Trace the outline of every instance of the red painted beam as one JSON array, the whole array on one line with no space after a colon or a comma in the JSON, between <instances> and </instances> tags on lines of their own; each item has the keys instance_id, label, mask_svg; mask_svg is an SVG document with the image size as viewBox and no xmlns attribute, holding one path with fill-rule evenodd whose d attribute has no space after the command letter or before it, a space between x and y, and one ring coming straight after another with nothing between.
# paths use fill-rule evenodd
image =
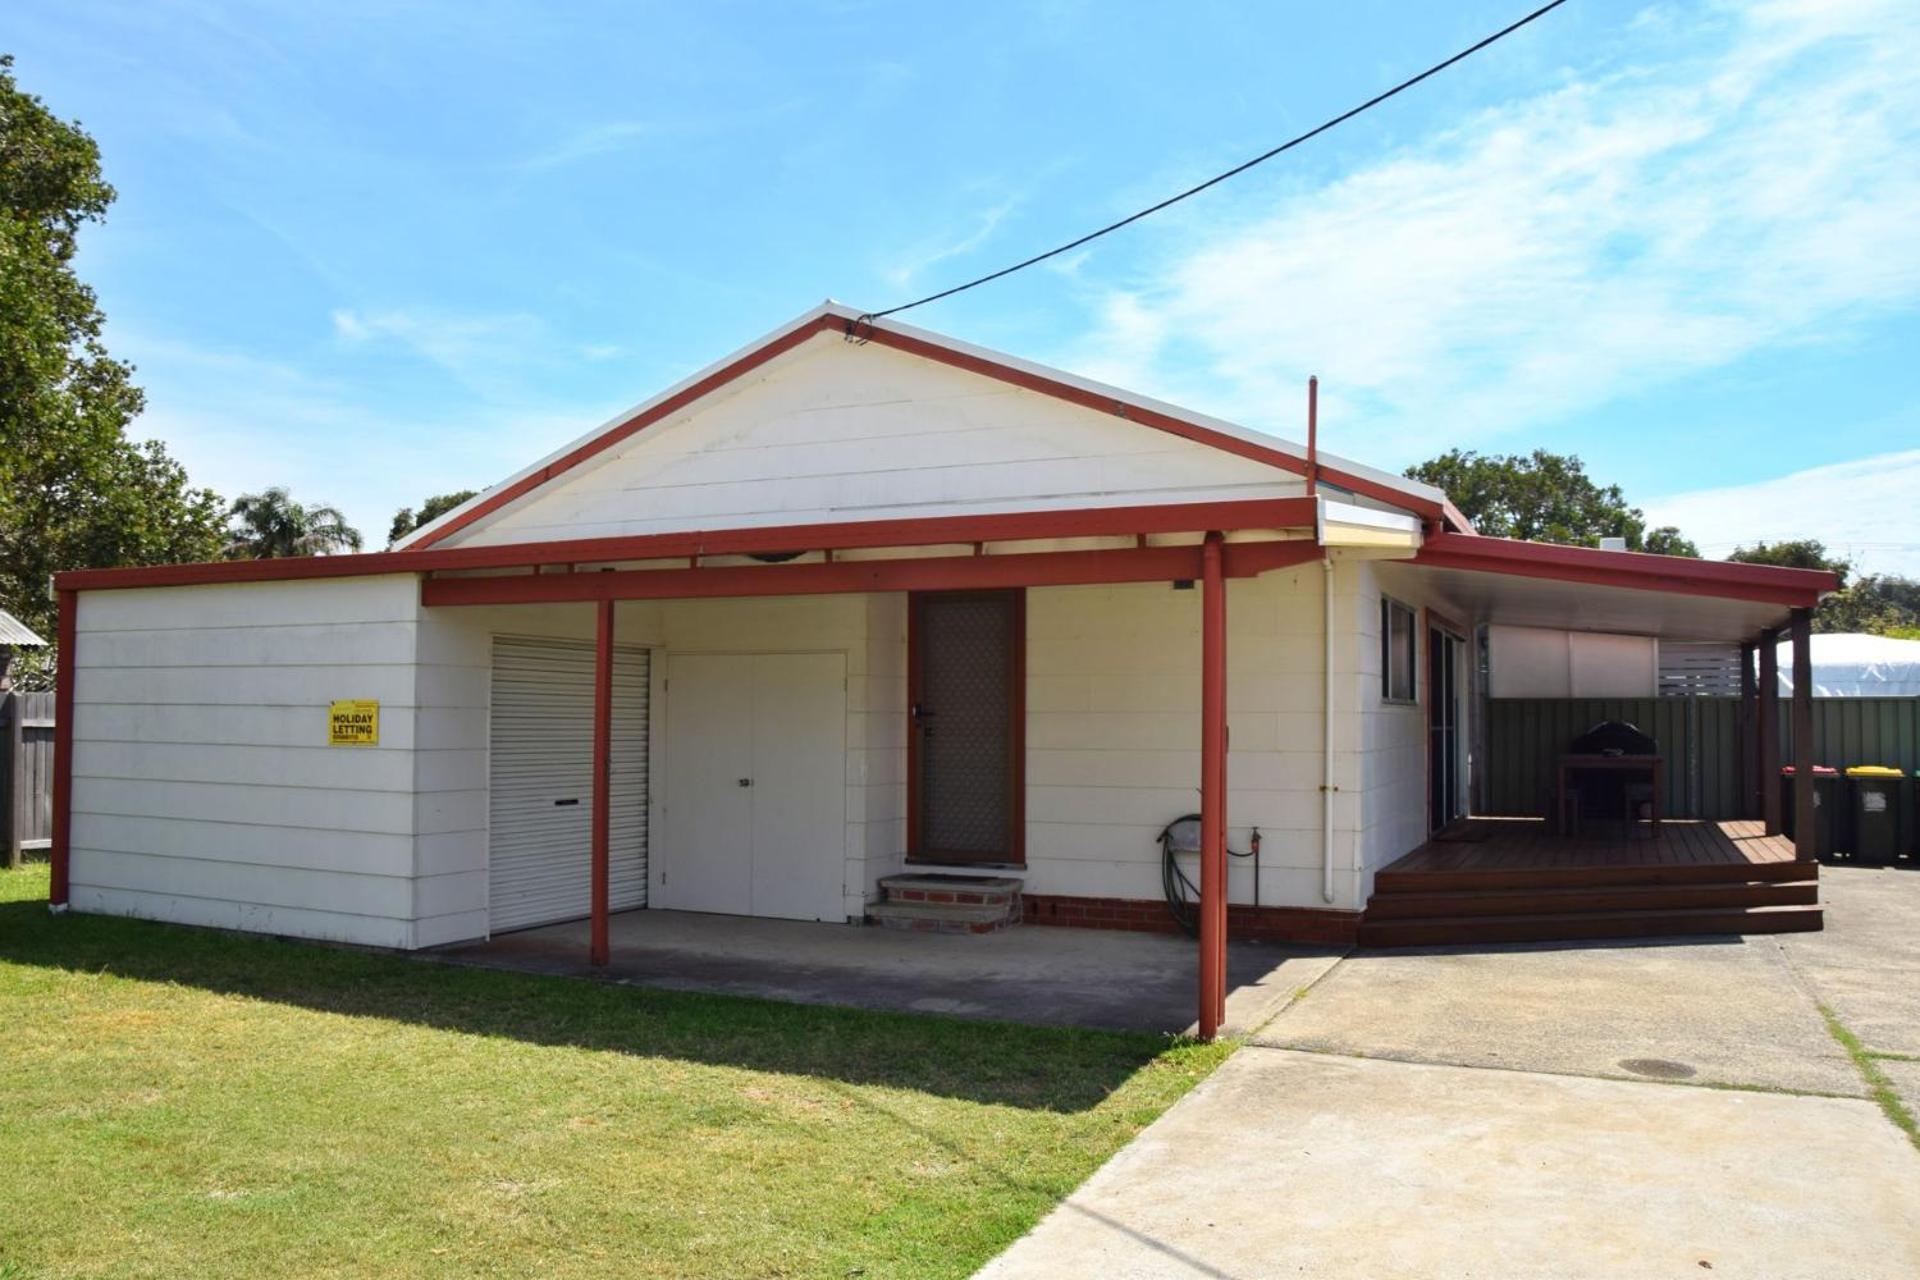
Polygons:
<instances>
[{"instance_id":1,"label":"red painted beam","mask_svg":"<svg viewBox=\"0 0 1920 1280\"><path fill-rule=\"evenodd\" d=\"M742 597L900 591L980 589L1180 580L1200 576L1200 549L1194 546L791 564L427 579L422 585L422 604L436 606L559 603L603 600ZM1248 576L1317 558L1317 546L1305 541L1238 545L1225 548L1225 574Z\"/></svg>"},{"instance_id":2,"label":"red painted beam","mask_svg":"<svg viewBox=\"0 0 1920 1280\"><path fill-rule=\"evenodd\" d=\"M1200 981L1198 1031L1202 1041L1214 1040L1224 1019L1225 995L1226 864L1225 831L1227 727L1226 722L1226 585L1223 540L1219 533L1209 533L1202 549L1202 682L1200 920Z\"/></svg>"},{"instance_id":3,"label":"red painted beam","mask_svg":"<svg viewBox=\"0 0 1920 1280\"><path fill-rule=\"evenodd\" d=\"M590 964L603 967L609 961L611 729L612 717L612 681L615 604L610 600L601 601L597 611L593 696L590 861Z\"/></svg>"},{"instance_id":4,"label":"red painted beam","mask_svg":"<svg viewBox=\"0 0 1920 1280\"><path fill-rule=\"evenodd\" d=\"M470 547L70 571L56 576L61 589L106 589L326 578L448 570L518 568L616 561L832 549L840 550L1204 531L1210 527L1228 530L1309 529L1315 526L1314 503L1301 497L1202 503L1160 504L867 521L834 522Z\"/></svg>"},{"instance_id":5,"label":"red painted beam","mask_svg":"<svg viewBox=\"0 0 1920 1280\"><path fill-rule=\"evenodd\" d=\"M1838 589L1838 578L1823 571L1602 550L1444 532L1430 535L1413 561L1425 567L1496 573L1625 588L1744 600L1793 607L1814 607L1823 595Z\"/></svg>"},{"instance_id":6,"label":"red painted beam","mask_svg":"<svg viewBox=\"0 0 1920 1280\"><path fill-rule=\"evenodd\" d=\"M76 650L78 596L72 589L57 592L58 606L52 811L51 819L49 904L63 907L69 900Z\"/></svg>"}]
</instances>

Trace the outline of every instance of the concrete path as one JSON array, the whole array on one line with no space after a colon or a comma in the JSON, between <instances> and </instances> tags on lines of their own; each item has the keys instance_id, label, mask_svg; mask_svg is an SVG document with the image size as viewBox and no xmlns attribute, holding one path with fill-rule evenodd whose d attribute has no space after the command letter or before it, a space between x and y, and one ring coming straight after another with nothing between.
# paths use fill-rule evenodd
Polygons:
<instances>
[{"instance_id":1,"label":"concrete path","mask_svg":"<svg viewBox=\"0 0 1920 1280\"><path fill-rule=\"evenodd\" d=\"M1521 946L1355 954L1257 1033L1251 1043L984 1272L983 1277L1353 1277L1741 1277L1873 1280L1920 1277L1920 1153L1871 1100L1863 1072L1828 1031L1822 1005L1878 1055L1869 1062L1919 1112L1920 1042L1920 869L1883 870L1823 868L1826 933L1643 945Z\"/></svg>"},{"instance_id":2,"label":"concrete path","mask_svg":"<svg viewBox=\"0 0 1920 1280\"><path fill-rule=\"evenodd\" d=\"M610 922L611 962L604 971L587 965L587 925L577 922L506 934L487 942L442 949L428 956L458 963L612 980L653 987L1031 1023L1176 1033L1191 1029L1197 998L1197 948L1185 937L1024 925L986 936L910 933L874 928L649 910L614 915ZM1246 944L1230 948L1227 1030L1237 1035L1262 1025L1338 962L1341 952Z\"/></svg>"},{"instance_id":3,"label":"concrete path","mask_svg":"<svg viewBox=\"0 0 1920 1280\"><path fill-rule=\"evenodd\" d=\"M1897 868L1825 867L1821 874L1822 898L1829 924L1822 933L1781 936L1778 941L1789 961L1826 1005L1872 1049L1920 1056L1920 866L1909 863Z\"/></svg>"},{"instance_id":4,"label":"concrete path","mask_svg":"<svg viewBox=\"0 0 1920 1280\"><path fill-rule=\"evenodd\" d=\"M1867 1086L1792 973L1774 938L1752 938L1687 944L1559 947L1525 944L1481 951L1377 952L1354 955L1256 1038L1261 1044L1400 1060L1620 1078L1676 1079L1863 1096Z\"/></svg>"},{"instance_id":5,"label":"concrete path","mask_svg":"<svg viewBox=\"0 0 1920 1280\"><path fill-rule=\"evenodd\" d=\"M1920 1269L1920 1158L1871 1104L1859 1102L1362 1060L1255 1047L1241 1052L1102 1169L1031 1234L980 1272L982 1280L1127 1280L1134 1277L1461 1277L1623 1280L1711 1275L1776 1280L1910 1280Z\"/></svg>"}]
</instances>

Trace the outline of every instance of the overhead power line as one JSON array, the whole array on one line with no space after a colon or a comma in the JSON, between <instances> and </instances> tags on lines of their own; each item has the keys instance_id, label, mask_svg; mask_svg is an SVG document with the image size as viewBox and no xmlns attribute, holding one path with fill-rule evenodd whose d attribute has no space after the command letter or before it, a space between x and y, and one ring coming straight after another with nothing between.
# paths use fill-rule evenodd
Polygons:
<instances>
[{"instance_id":1,"label":"overhead power line","mask_svg":"<svg viewBox=\"0 0 1920 1280\"><path fill-rule=\"evenodd\" d=\"M1150 216L1266 162L1358 116L1498 42L1564 4L1568 0L1551 0L1518 20L1406 80L1255 157L1146 208L1061 245L975 279L890 308L864 314L855 323L855 330L878 319L932 303L1002 278L1068 252Z\"/></svg>"}]
</instances>

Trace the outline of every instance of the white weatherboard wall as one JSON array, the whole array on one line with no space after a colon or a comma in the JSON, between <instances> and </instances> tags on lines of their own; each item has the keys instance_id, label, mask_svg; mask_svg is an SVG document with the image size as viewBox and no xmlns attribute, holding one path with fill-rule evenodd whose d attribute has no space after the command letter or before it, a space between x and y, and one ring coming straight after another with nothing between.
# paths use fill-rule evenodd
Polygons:
<instances>
[{"instance_id":1,"label":"white weatherboard wall","mask_svg":"<svg viewBox=\"0 0 1920 1280\"><path fill-rule=\"evenodd\" d=\"M433 946L487 932L487 722L493 635L590 637L592 605L421 609L412 576L81 593L77 653L72 903L78 909L397 947ZM1031 893L1155 899L1159 894L1157 831L1198 806L1201 593L1157 584L1036 589L1028 592L1027 877ZM1424 834L1424 721L1417 709L1378 706L1376 567L1344 560L1335 568L1335 901L1321 899L1322 569L1316 564L1229 582L1229 843L1244 850L1252 825L1264 834L1259 902L1270 906L1361 908L1375 867L1417 845ZM622 603L615 639L655 650L659 672L675 652L832 652L846 656L847 696L843 902L856 919L905 849L905 595ZM325 746L327 703L343 697L381 701L381 745L362 749ZM1251 862L1232 862L1231 900L1254 902Z\"/></svg>"},{"instance_id":2,"label":"white weatherboard wall","mask_svg":"<svg viewBox=\"0 0 1920 1280\"><path fill-rule=\"evenodd\" d=\"M1365 761L1359 777L1360 871L1352 894L1364 906L1378 870L1424 843L1428 836L1428 775L1429 723L1426 705L1428 641L1424 615L1417 626L1418 652L1415 675L1418 697L1414 703L1391 702L1381 695L1380 601L1385 595L1418 610L1433 610L1471 635L1472 618L1466 611L1430 587L1428 578L1419 570L1390 561L1350 564L1351 594L1343 594L1337 607L1350 608L1355 636L1353 677L1349 694L1358 710L1358 729ZM1469 716L1474 702L1469 688L1472 670L1460 671L1461 714Z\"/></svg>"},{"instance_id":3,"label":"white weatherboard wall","mask_svg":"<svg viewBox=\"0 0 1920 1280\"><path fill-rule=\"evenodd\" d=\"M341 580L82 592L78 597L70 874L73 909L395 947L416 946L415 919L440 890L415 864L415 840L425 827L473 825L484 800L440 788L480 753L441 735L422 741L416 713L439 695L414 667L418 582L409 575ZM369 748L327 747L327 704L350 697L381 702L380 744Z\"/></svg>"},{"instance_id":4,"label":"white weatherboard wall","mask_svg":"<svg viewBox=\"0 0 1920 1280\"><path fill-rule=\"evenodd\" d=\"M655 423L536 493L448 539L451 546L786 524L973 514L1024 510L1295 496L1305 491L1299 476L1140 424L875 344L850 344L837 335L819 335L674 418Z\"/></svg>"},{"instance_id":5,"label":"white weatherboard wall","mask_svg":"<svg viewBox=\"0 0 1920 1280\"><path fill-rule=\"evenodd\" d=\"M1034 589L1028 593L1027 891L1040 893L1154 900L1161 896L1159 832L1169 821L1199 809L1201 644L1201 592L1157 584ZM1259 901L1264 905L1351 910L1360 762L1349 726L1355 709L1354 682L1341 676L1352 652L1352 612L1337 612L1335 776L1342 788L1335 805L1336 902L1321 897L1322 642L1320 566L1313 564L1228 583L1228 843L1244 851L1253 825L1263 832ZM1236 904L1255 901L1252 861L1231 859L1229 893ZM1353 570L1342 566L1335 583L1350 596Z\"/></svg>"}]
</instances>

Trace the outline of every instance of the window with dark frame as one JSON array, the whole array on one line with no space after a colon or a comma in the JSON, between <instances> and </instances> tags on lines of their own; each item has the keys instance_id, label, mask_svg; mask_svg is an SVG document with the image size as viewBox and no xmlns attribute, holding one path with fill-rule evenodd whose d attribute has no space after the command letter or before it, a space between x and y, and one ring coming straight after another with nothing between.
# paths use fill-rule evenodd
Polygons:
<instances>
[{"instance_id":1,"label":"window with dark frame","mask_svg":"<svg viewBox=\"0 0 1920 1280\"><path fill-rule=\"evenodd\" d=\"M1380 631L1382 680L1381 695L1384 700L1399 703L1414 703L1417 699L1416 675L1418 651L1418 636L1414 609L1383 595L1381 602L1381 622Z\"/></svg>"}]
</instances>

